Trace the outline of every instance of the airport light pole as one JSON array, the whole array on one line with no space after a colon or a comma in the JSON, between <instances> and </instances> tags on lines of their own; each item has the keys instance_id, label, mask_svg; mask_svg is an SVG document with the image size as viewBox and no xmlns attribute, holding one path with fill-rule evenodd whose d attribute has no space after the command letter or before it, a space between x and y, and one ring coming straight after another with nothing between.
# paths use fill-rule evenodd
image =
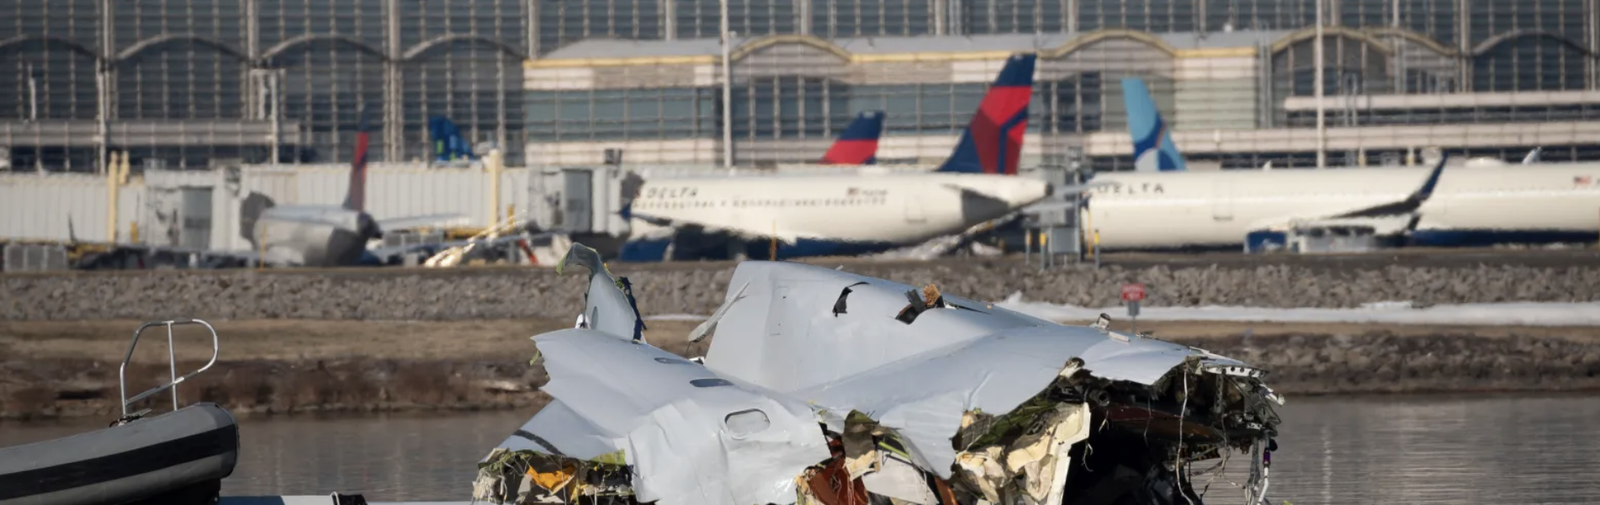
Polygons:
<instances>
[{"instance_id":1,"label":"airport light pole","mask_svg":"<svg viewBox=\"0 0 1600 505\"><path fill-rule=\"evenodd\" d=\"M1323 36L1324 14L1324 0L1316 0L1315 14L1316 20L1314 48L1314 95L1316 102L1316 131L1317 139L1316 168L1321 169L1326 167L1326 141L1324 91L1324 43Z\"/></svg>"},{"instance_id":2,"label":"airport light pole","mask_svg":"<svg viewBox=\"0 0 1600 505\"><path fill-rule=\"evenodd\" d=\"M731 33L729 29L729 11L728 0L720 0L720 28L722 52L721 57L723 84L722 95L723 107L723 165L732 175L733 167L733 146L731 100L732 79L731 72Z\"/></svg>"}]
</instances>

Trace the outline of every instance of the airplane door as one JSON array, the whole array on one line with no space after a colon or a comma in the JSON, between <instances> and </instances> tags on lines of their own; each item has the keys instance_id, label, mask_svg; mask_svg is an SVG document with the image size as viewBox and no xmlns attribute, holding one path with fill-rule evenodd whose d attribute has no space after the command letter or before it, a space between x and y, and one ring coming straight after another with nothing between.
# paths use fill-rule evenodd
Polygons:
<instances>
[{"instance_id":1,"label":"airplane door","mask_svg":"<svg viewBox=\"0 0 1600 505\"><path fill-rule=\"evenodd\" d=\"M593 225L592 210L593 195L592 191L593 171L580 169L566 169L562 171L564 186L562 207L563 213L562 228L567 231L581 233L590 231Z\"/></svg>"},{"instance_id":2,"label":"airplane door","mask_svg":"<svg viewBox=\"0 0 1600 505\"><path fill-rule=\"evenodd\" d=\"M926 221L926 215L921 201L907 194L905 201L905 220L909 223L921 223Z\"/></svg>"},{"instance_id":3,"label":"airplane door","mask_svg":"<svg viewBox=\"0 0 1600 505\"><path fill-rule=\"evenodd\" d=\"M1232 221L1234 217L1233 214L1233 202L1232 195L1233 185L1229 177L1219 177L1213 183L1212 213L1214 221Z\"/></svg>"},{"instance_id":4,"label":"airplane door","mask_svg":"<svg viewBox=\"0 0 1600 505\"><path fill-rule=\"evenodd\" d=\"M179 217L180 235L180 245L186 248L202 250L211 249L212 207L212 187L208 186L201 187L185 186L180 189L180 212Z\"/></svg>"}]
</instances>

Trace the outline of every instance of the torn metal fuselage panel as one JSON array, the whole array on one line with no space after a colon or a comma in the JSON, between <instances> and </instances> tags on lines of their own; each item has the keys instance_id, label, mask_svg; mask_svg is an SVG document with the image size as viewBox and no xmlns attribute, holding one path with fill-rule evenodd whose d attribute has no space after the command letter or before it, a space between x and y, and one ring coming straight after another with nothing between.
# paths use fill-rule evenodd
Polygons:
<instances>
[{"instance_id":1,"label":"torn metal fuselage panel","mask_svg":"<svg viewBox=\"0 0 1600 505\"><path fill-rule=\"evenodd\" d=\"M575 242L555 268L557 275L564 273L567 263L572 262L589 269L589 287L585 295L585 307L580 319L588 328L595 329L620 338L642 341L645 328L642 317L639 313L627 278L614 278L598 253L593 249Z\"/></svg>"},{"instance_id":2,"label":"torn metal fuselage panel","mask_svg":"<svg viewBox=\"0 0 1600 505\"><path fill-rule=\"evenodd\" d=\"M1261 381L1261 371L1237 360L1152 338L1109 333L1102 328L1062 325L940 292L793 262L744 262L736 270L724 303L691 337L716 334L702 366L625 336L637 315L602 267L591 280L586 312L603 305L588 329L563 330L534 337L551 380L543 389L555 400L501 445L504 450L534 452L597 465L621 465L629 470L631 501L663 503L838 503L870 495L929 505L989 501L1054 505L1097 501L1085 497L1134 496L1132 503L1200 503L1180 465L1239 449L1260 449L1276 434L1275 396ZM567 466L547 464L522 482L589 482L562 473Z\"/></svg>"},{"instance_id":3,"label":"torn metal fuselage panel","mask_svg":"<svg viewBox=\"0 0 1600 505\"><path fill-rule=\"evenodd\" d=\"M1223 439L1236 448L1275 434L1276 416L1263 399L1271 393L1260 382L1260 372L1246 363L1170 342L1139 336L1116 337L1094 327L1063 325L943 293L937 303L921 309L907 299L919 291L912 286L804 264L754 261L741 263L729 284L740 286L740 298L726 307L705 362L713 371L818 405L831 412L861 411L903 436L918 466L949 479L964 448L952 443L971 412L1001 418L1033 399L1047 403L1084 402L1094 407L1096 422L1121 413L1117 408L1145 404L1147 410L1167 412L1183 418L1183 432L1210 436L1178 439L1176 426L1169 451L1193 457L1201 446ZM1072 362L1082 370L1061 377ZM905 321L908 305L916 317Z\"/></svg>"},{"instance_id":4,"label":"torn metal fuselage panel","mask_svg":"<svg viewBox=\"0 0 1600 505\"><path fill-rule=\"evenodd\" d=\"M632 470L632 490L639 501L664 504L733 504L793 502L795 478L810 466L831 457L815 413L804 403L770 395L718 376L702 366L648 345L614 338L593 330L569 329L534 337L551 380L543 389L555 400L498 447L514 451L531 451L593 462L618 453Z\"/></svg>"}]
</instances>

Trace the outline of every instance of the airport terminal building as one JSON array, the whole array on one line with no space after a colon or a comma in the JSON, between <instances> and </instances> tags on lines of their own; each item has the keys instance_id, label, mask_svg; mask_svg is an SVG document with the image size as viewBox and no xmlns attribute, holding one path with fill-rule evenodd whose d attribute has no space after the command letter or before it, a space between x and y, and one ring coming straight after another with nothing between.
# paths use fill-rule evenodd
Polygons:
<instances>
[{"instance_id":1,"label":"airport terminal building","mask_svg":"<svg viewBox=\"0 0 1600 505\"><path fill-rule=\"evenodd\" d=\"M935 162L947 154L1006 56L1023 50L1039 54L1024 163L1084 163L1101 171L1132 168L1119 80L1132 76L1146 80L1192 167L1312 166L1321 143L1330 166L1404 164L1415 149L1438 145L1456 154L1517 159L1536 146L1547 160L1600 160L1600 5L1586 0L1324 0L1324 137L1315 129L1315 0L727 0L732 43L721 45L719 2L707 0L253 0L221 1L9 0L0 4L0 69L14 70L0 75L0 143L12 170L94 171L108 148L129 150L138 166L202 168L222 158L251 163L346 162L363 116L372 124L374 162L427 158L427 118L441 114L459 123L469 142L503 146L512 165L559 166L600 164L605 149L622 148L628 165L719 166L728 151L740 167L814 161L855 113L878 108L888 113L879 159L888 162Z\"/></svg>"}]
</instances>

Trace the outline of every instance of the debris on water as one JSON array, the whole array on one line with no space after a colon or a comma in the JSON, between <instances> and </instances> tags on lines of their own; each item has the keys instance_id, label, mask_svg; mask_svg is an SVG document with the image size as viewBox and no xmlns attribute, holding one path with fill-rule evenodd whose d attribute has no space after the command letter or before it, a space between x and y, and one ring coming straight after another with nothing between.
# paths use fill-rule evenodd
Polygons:
<instances>
[{"instance_id":1,"label":"debris on water","mask_svg":"<svg viewBox=\"0 0 1600 505\"><path fill-rule=\"evenodd\" d=\"M701 327L717 333L704 360L684 360L636 338L638 311L606 269L593 267L584 309L590 325L533 337L551 381L543 388L554 400L491 453L482 463L472 498L495 503L632 503L740 505L754 503L854 504L1079 503L1201 504L1202 496L1190 484L1193 463L1248 453L1250 498L1263 500L1282 398L1261 382L1265 372L1243 362L1145 336L1122 335L1103 327L1062 325L940 292L933 284L920 288L816 266L777 262L745 262L735 271L725 303Z\"/></svg>"}]
</instances>

